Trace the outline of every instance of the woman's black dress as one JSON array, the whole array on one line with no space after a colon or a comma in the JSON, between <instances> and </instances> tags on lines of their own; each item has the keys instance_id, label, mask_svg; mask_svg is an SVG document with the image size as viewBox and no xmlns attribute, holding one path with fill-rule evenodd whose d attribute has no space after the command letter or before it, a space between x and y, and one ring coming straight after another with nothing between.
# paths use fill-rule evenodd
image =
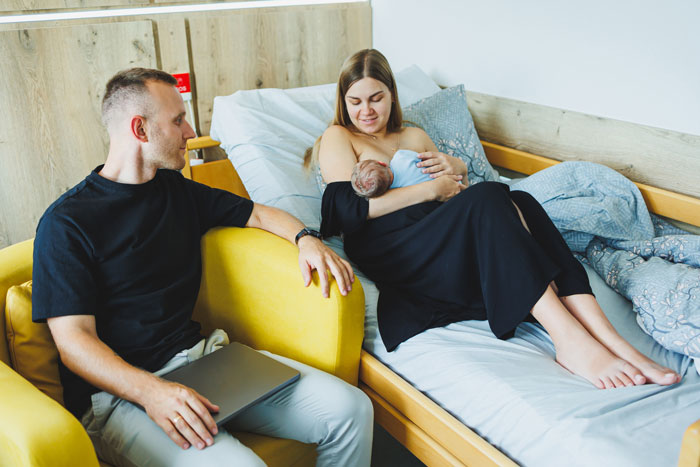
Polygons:
<instances>
[{"instance_id":1,"label":"woman's black dress","mask_svg":"<svg viewBox=\"0 0 700 467\"><path fill-rule=\"evenodd\" d=\"M321 232L325 237L342 234L347 255L379 288L378 323L382 339L388 351L392 351L402 342L427 329L463 320L488 320L492 331L499 338L510 338L518 324L530 317L530 311L553 279L561 296L592 292L584 269L574 257L560 234L538 202L526 192L510 190L507 185L495 182L483 182L472 186L445 203L430 202L413 205L368 221L369 201L355 194L349 182L335 182L328 184L323 196ZM518 205L531 232L525 230L511 201Z\"/></svg>"}]
</instances>

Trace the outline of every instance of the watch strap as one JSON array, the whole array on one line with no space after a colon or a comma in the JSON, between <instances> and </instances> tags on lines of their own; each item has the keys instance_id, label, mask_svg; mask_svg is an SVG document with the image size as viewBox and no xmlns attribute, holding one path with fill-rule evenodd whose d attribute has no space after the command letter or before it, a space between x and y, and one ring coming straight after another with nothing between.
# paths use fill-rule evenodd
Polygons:
<instances>
[{"instance_id":1,"label":"watch strap","mask_svg":"<svg viewBox=\"0 0 700 467\"><path fill-rule=\"evenodd\" d=\"M298 244L298 241L303 237L309 235L313 236L319 239L322 239L322 236L318 231L304 227L296 236L295 239L295 244Z\"/></svg>"}]
</instances>

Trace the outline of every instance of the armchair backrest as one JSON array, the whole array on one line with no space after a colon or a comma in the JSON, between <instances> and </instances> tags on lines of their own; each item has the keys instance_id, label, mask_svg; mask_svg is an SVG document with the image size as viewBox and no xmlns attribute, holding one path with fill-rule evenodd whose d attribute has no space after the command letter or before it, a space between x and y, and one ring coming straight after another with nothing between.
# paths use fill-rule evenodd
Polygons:
<instances>
[{"instance_id":1,"label":"armchair backrest","mask_svg":"<svg viewBox=\"0 0 700 467\"><path fill-rule=\"evenodd\" d=\"M3 337L0 341L0 360L6 364L11 365L7 338L5 316L6 302L6 298L9 288L16 285L20 285L30 280L32 276L32 266L33 240L28 240L0 250L0 327Z\"/></svg>"},{"instance_id":2,"label":"armchair backrest","mask_svg":"<svg viewBox=\"0 0 700 467\"><path fill-rule=\"evenodd\" d=\"M217 188L229 191L245 198L251 199L240 177L229 160L225 159L192 166L191 169L191 176L192 180Z\"/></svg>"},{"instance_id":3,"label":"armchair backrest","mask_svg":"<svg viewBox=\"0 0 700 467\"><path fill-rule=\"evenodd\" d=\"M0 250L0 300L1 307L0 320L3 336L1 348L3 361L40 390L58 402L63 404L63 392L57 366L59 356L48 326L44 323L33 323L31 315L31 274L33 241L29 240Z\"/></svg>"}]
</instances>

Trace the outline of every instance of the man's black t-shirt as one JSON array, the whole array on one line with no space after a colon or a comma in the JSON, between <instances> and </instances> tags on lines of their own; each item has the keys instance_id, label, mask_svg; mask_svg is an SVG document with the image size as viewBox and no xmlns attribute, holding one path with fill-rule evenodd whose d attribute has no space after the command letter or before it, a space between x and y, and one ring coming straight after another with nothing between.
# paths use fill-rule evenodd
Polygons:
<instances>
[{"instance_id":1,"label":"man's black t-shirt","mask_svg":"<svg viewBox=\"0 0 700 467\"><path fill-rule=\"evenodd\" d=\"M117 183L100 176L98 167L83 181L67 192L49 207L40 220L34 245L33 276L33 321L44 322L47 318L71 315L95 315L98 337L128 363L149 371L156 371L175 354L200 340L200 325L190 319L200 285L201 273L200 238L207 230L216 226L245 226L253 209L252 201L186 179L176 171L158 170L155 178L146 183L134 185ZM66 406L79 419L89 406L89 396L98 390L59 364Z\"/></svg>"}]
</instances>

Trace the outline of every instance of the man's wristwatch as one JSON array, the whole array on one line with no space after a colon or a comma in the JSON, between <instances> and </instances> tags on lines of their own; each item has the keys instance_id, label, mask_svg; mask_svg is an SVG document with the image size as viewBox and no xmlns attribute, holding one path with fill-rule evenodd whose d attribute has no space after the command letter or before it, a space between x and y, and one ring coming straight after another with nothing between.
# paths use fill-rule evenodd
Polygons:
<instances>
[{"instance_id":1,"label":"man's wristwatch","mask_svg":"<svg viewBox=\"0 0 700 467\"><path fill-rule=\"evenodd\" d=\"M309 235L311 235L319 239L322 239L322 235L319 232L305 227L296 235L295 240L295 244L298 244L298 241L303 237Z\"/></svg>"}]
</instances>

